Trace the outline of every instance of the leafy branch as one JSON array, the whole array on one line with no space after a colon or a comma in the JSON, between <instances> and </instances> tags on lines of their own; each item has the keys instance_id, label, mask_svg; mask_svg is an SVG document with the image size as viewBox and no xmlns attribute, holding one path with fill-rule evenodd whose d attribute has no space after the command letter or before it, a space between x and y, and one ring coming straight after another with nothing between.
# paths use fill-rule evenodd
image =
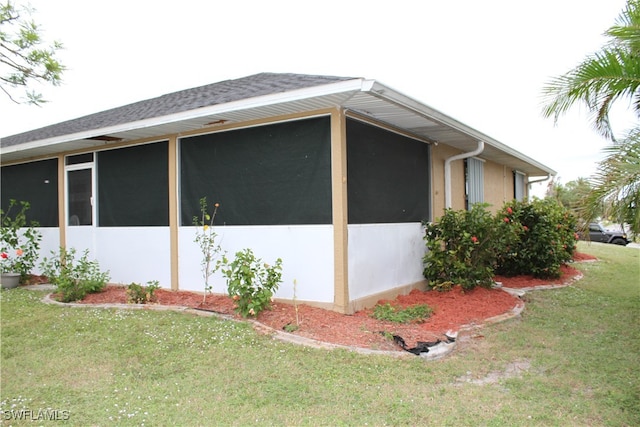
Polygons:
<instances>
[{"instance_id":1,"label":"leafy branch","mask_svg":"<svg viewBox=\"0 0 640 427\"><path fill-rule=\"evenodd\" d=\"M0 90L6 94L10 100L18 104L23 103L38 105L45 102L41 94L28 88L32 83L39 82L49 83L57 87L61 82L63 73L66 69L56 56L59 50L63 49L62 43L56 41L48 46L44 46L40 28L30 17L34 10L26 7L19 7L10 1L0 4ZM22 101L18 100L13 91L23 87L27 98Z\"/></svg>"}]
</instances>

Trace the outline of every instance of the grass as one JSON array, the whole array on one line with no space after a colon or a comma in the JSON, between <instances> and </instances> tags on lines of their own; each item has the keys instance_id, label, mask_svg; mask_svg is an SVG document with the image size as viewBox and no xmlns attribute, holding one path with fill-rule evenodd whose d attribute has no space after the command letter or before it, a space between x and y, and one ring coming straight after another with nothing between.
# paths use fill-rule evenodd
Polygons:
<instances>
[{"instance_id":1,"label":"grass","mask_svg":"<svg viewBox=\"0 0 640 427\"><path fill-rule=\"evenodd\" d=\"M3 425L33 425L32 421L10 419L12 413L34 418L68 410L68 425L325 425L406 425L497 426L532 425L607 426L640 425L639 333L640 293L640 250L609 245L581 245L579 250L599 256L600 262L577 265L586 276L572 287L530 293L521 318L474 331L461 341L457 351L441 361L427 362L418 357L406 360L379 356L366 356L339 350L318 350L282 343L255 333L248 324L169 312L114 310L49 306L40 302L43 293L20 289L1 291L1 372L0 405Z\"/></svg>"},{"instance_id":2,"label":"grass","mask_svg":"<svg viewBox=\"0 0 640 427\"><path fill-rule=\"evenodd\" d=\"M431 315L433 310L427 304L420 304L408 307L403 309L393 306L389 303L377 304L373 309L372 317L380 320L384 320L399 323L422 322Z\"/></svg>"}]
</instances>

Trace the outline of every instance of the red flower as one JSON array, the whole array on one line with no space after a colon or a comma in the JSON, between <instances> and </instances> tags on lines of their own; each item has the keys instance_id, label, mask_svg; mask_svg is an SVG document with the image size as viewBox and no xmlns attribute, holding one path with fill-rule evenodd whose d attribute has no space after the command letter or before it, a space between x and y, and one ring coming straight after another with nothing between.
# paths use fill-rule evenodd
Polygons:
<instances>
[{"instance_id":1,"label":"red flower","mask_svg":"<svg viewBox=\"0 0 640 427\"><path fill-rule=\"evenodd\" d=\"M476 236L472 236L471 239L473 243L478 243L478 238Z\"/></svg>"},{"instance_id":2,"label":"red flower","mask_svg":"<svg viewBox=\"0 0 640 427\"><path fill-rule=\"evenodd\" d=\"M508 214L512 214L513 212L512 208L510 207L508 207L507 210Z\"/></svg>"},{"instance_id":3,"label":"red flower","mask_svg":"<svg viewBox=\"0 0 640 427\"><path fill-rule=\"evenodd\" d=\"M528 231L528 227L526 225L524 226L523 227L524 231Z\"/></svg>"},{"instance_id":4,"label":"red flower","mask_svg":"<svg viewBox=\"0 0 640 427\"><path fill-rule=\"evenodd\" d=\"M4 252L3 251L0 255L1 258L6 259L8 258L8 254Z\"/></svg>"},{"instance_id":5,"label":"red flower","mask_svg":"<svg viewBox=\"0 0 640 427\"><path fill-rule=\"evenodd\" d=\"M504 220L505 223L509 223L509 221L510 221L508 217L505 217Z\"/></svg>"}]
</instances>

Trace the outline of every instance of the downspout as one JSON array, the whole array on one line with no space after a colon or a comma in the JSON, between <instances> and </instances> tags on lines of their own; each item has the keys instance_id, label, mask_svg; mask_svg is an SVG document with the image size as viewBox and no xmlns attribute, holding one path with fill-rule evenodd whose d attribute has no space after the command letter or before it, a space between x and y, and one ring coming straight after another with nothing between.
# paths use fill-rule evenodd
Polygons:
<instances>
[{"instance_id":1,"label":"downspout","mask_svg":"<svg viewBox=\"0 0 640 427\"><path fill-rule=\"evenodd\" d=\"M531 188L531 184L536 183L542 182L547 180L552 176L549 174L547 174L546 177L533 180L528 180L526 181L527 195L527 200L529 200L531 198L530 193Z\"/></svg>"},{"instance_id":2,"label":"downspout","mask_svg":"<svg viewBox=\"0 0 640 427\"><path fill-rule=\"evenodd\" d=\"M527 180L526 184L529 185L535 183L542 182L547 180L550 178L550 174L547 174L546 177L534 180Z\"/></svg>"},{"instance_id":3,"label":"downspout","mask_svg":"<svg viewBox=\"0 0 640 427\"><path fill-rule=\"evenodd\" d=\"M445 193L445 209L450 209L452 204L451 199L451 162L457 160L464 159L478 155L483 152L484 148L484 142L479 139L477 148L474 151L463 153L458 154L448 158L445 161L444 167Z\"/></svg>"}]
</instances>

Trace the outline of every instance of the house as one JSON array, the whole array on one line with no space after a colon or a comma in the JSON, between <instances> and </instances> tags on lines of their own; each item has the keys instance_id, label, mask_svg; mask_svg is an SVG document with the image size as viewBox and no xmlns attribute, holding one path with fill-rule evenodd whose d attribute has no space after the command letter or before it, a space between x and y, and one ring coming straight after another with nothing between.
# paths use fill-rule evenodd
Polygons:
<instances>
[{"instance_id":1,"label":"house","mask_svg":"<svg viewBox=\"0 0 640 427\"><path fill-rule=\"evenodd\" d=\"M12 198L31 202L30 216L40 222L46 253L60 245L90 252L116 283L159 281L164 288L203 291L199 248L194 242L193 217L199 215L199 198L221 204L215 221L220 244L230 254L249 247L267 263L283 258L283 283L275 296L292 300L296 280L296 300L346 313L374 304L380 298L393 296L424 284L421 260L425 250L420 221L436 219L447 206L461 210L477 202L487 202L498 208L507 200L527 198L528 185L535 178L556 175L552 169L422 103L376 81L363 78L264 73L172 93L1 139L1 206ZM214 293L227 290L222 276L213 277Z\"/></svg>"}]
</instances>

